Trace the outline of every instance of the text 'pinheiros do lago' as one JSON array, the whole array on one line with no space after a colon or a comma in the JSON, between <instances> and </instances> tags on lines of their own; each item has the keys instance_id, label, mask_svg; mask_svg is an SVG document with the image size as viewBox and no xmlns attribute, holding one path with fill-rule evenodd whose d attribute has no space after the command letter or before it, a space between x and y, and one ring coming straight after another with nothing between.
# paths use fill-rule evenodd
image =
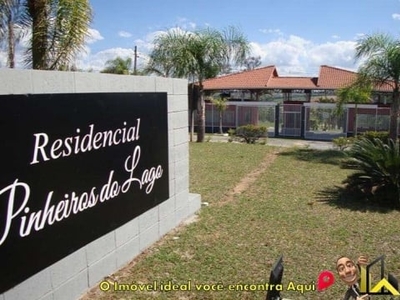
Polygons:
<instances>
[{"instance_id":1,"label":"text 'pinheiros do lago'","mask_svg":"<svg viewBox=\"0 0 400 300\"><path fill-rule=\"evenodd\" d=\"M143 169L142 173L138 175L137 167L140 161L142 152L141 147L138 143L140 136L140 117L133 126L128 126L127 122L123 122L123 127L105 131L95 131L95 124L89 125L87 131L82 132L78 127L75 135L61 139L50 140L49 135L43 132L33 134L34 138L34 144L32 158L29 164L34 165L45 163L51 163L52 160L56 160L108 147L115 147L121 144L135 143L132 153L126 157L123 168L127 173L126 180L119 181L114 178L115 170L111 170L97 186L90 187L85 191L78 193L72 190L66 193L62 199L53 199L54 190L48 192L41 210L31 211L29 204L31 189L28 183L20 181L18 178L8 185L0 190L0 201L6 201L6 209L0 216L3 226L0 230L0 246L6 241L12 226L19 226L19 237L26 237L33 233L80 213L104 202L115 198L119 195L127 193L133 185L137 186L140 190L144 190L146 194L151 194L156 180L161 178L163 174L162 166L158 165Z\"/></svg>"}]
</instances>

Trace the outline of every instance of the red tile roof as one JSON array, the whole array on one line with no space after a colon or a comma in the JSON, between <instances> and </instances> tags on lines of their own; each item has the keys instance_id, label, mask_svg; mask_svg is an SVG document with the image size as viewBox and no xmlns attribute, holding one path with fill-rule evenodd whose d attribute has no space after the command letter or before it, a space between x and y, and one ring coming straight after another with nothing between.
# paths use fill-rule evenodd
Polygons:
<instances>
[{"instance_id":1,"label":"red tile roof","mask_svg":"<svg viewBox=\"0 0 400 300\"><path fill-rule=\"evenodd\" d=\"M305 77L272 77L268 82L267 87L273 89L315 89L317 88L316 84L317 80L317 78Z\"/></svg>"},{"instance_id":2,"label":"red tile roof","mask_svg":"<svg viewBox=\"0 0 400 300\"><path fill-rule=\"evenodd\" d=\"M322 65L320 71L318 81L318 87L325 89L338 89L349 85L356 80L357 74L358 73L338 68ZM375 86L374 91L389 92L393 91L393 86L392 88L389 84L385 84L381 86Z\"/></svg>"},{"instance_id":3,"label":"red tile roof","mask_svg":"<svg viewBox=\"0 0 400 300\"><path fill-rule=\"evenodd\" d=\"M249 71L245 71L231 74L210 79L204 81L203 84L205 90L212 90L235 89L266 89L268 81L272 75L278 76L275 66L269 66L260 68Z\"/></svg>"},{"instance_id":4,"label":"red tile roof","mask_svg":"<svg viewBox=\"0 0 400 300\"><path fill-rule=\"evenodd\" d=\"M322 89L337 89L342 88L353 83L356 79L357 73L333 67L322 65L320 69L317 86Z\"/></svg>"},{"instance_id":5,"label":"red tile roof","mask_svg":"<svg viewBox=\"0 0 400 300\"><path fill-rule=\"evenodd\" d=\"M322 89L333 90L341 88L350 84L356 79L358 73L325 65L321 65L319 73L319 77L279 77L275 66L269 66L227 75L205 80L203 83L204 87L204 90L218 90L241 89L245 89L249 90L254 89ZM390 92L393 89L387 84L381 87L378 87L374 90Z\"/></svg>"}]
</instances>

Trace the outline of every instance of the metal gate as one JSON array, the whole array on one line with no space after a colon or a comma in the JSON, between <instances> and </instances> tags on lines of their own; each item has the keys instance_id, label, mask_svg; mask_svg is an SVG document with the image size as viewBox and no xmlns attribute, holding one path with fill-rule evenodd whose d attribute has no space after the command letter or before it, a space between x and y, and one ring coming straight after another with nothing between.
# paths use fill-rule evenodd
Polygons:
<instances>
[{"instance_id":1,"label":"metal gate","mask_svg":"<svg viewBox=\"0 0 400 300\"><path fill-rule=\"evenodd\" d=\"M297 137L301 137L301 116L302 104L283 104L279 106L279 136Z\"/></svg>"}]
</instances>

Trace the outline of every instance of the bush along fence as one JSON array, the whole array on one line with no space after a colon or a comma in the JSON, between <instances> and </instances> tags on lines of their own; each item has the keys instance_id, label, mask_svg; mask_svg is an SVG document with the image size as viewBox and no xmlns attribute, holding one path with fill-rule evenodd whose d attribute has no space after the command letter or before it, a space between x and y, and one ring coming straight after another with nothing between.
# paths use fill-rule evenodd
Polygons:
<instances>
[{"instance_id":1,"label":"bush along fence","mask_svg":"<svg viewBox=\"0 0 400 300\"><path fill-rule=\"evenodd\" d=\"M342 137L336 138L332 140L333 143L336 148L342 151L350 147L358 140L365 138L371 141L378 139L384 143L384 144L388 144L389 140L389 132L385 131L368 131L358 135L355 137Z\"/></svg>"},{"instance_id":2,"label":"bush along fence","mask_svg":"<svg viewBox=\"0 0 400 300\"><path fill-rule=\"evenodd\" d=\"M242 141L243 141L249 144L254 144L258 140L261 138L267 139L267 128L264 126L259 126L251 124L247 125L241 126L236 129L237 130L230 131L230 135L235 137Z\"/></svg>"}]
</instances>

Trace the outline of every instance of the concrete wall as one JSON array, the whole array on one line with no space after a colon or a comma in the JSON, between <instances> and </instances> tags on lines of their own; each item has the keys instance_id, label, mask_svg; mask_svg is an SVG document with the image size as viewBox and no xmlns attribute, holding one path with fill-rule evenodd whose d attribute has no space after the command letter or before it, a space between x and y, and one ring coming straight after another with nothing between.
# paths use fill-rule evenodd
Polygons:
<instances>
[{"instance_id":1,"label":"concrete wall","mask_svg":"<svg viewBox=\"0 0 400 300\"><path fill-rule=\"evenodd\" d=\"M117 229L94 241L28 279L15 287L0 295L0 300L23 299L37 300L68 299L77 299L90 288L94 286L106 276L114 272L125 265L153 243L184 220L195 213L200 207L201 202L200 195L189 193L188 115L187 81L178 79L71 72L19 70L0 69L0 94L69 93L114 92L168 92L169 154L169 178L170 198L166 201L143 214Z\"/></svg>"}]
</instances>

